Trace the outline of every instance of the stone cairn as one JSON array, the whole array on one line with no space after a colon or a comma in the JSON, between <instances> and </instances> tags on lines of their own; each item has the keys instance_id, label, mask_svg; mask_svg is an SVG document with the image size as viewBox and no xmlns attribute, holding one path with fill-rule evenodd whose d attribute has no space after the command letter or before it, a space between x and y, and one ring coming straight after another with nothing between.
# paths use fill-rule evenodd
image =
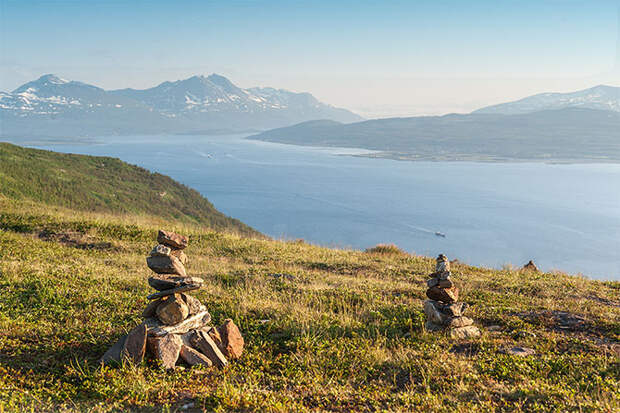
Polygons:
<instances>
[{"instance_id":1,"label":"stone cairn","mask_svg":"<svg viewBox=\"0 0 620 413\"><path fill-rule=\"evenodd\" d=\"M160 362L165 369L173 369L180 359L191 366L198 365L223 367L227 365L229 359L238 359L243 351L244 341L238 328L229 318L217 329L208 325L212 318L205 306L196 298L187 293L198 289L204 284L201 278L187 276L185 268L188 258L183 251L188 245L187 237L171 232L160 230L157 237L158 244L152 250L146 260L148 267L157 274L147 280L149 285L158 291L146 297L151 301L144 310L142 314L144 321L118 340L102 357L101 362L105 364L120 363L126 361L140 363L146 355Z\"/></svg>"},{"instance_id":2,"label":"stone cairn","mask_svg":"<svg viewBox=\"0 0 620 413\"><path fill-rule=\"evenodd\" d=\"M447 331L452 338L457 338L476 337L480 335L479 329L473 325L473 320L463 315L468 307L468 304L464 302L458 302L459 290L451 280L450 263L445 255L440 254L436 260L436 265L435 272L430 275L431 278L426 282L428 287L426 294L429 299L424 302L424 309L427 319L425 326L427 331Z\"/></svg>"}]
</instances>

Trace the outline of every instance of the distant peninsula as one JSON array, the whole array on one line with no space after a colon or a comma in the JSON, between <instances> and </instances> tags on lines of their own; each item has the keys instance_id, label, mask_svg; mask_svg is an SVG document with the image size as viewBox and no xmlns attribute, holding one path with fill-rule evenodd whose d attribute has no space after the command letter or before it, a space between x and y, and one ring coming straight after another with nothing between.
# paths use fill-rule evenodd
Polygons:
<instances>
[{"instance_id":1,"label":"distant peninsula","mask_svg":"<svg viewBox=\"0 0 620 413\"><path fill-rule=\"evenodd\" d=\"M346 124L330 120L319 120L271 130L254 135L250 139L288 144L312 146L361 148L376 152L356 156L410 160L582 162L620 162L620 88L601 86L570 94L547 94L537 95L515 102L481 109L469 114L450 114L442 116L430 116L378 119Z\"/></svg>"}]
</instances>

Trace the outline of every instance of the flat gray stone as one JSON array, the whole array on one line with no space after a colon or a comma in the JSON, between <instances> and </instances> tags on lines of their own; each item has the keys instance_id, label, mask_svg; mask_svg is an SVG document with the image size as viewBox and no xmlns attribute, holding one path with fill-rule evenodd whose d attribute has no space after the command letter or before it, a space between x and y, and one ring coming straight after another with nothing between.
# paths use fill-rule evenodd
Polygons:
<instances>
[{"instance_id":1,"label":"flat gray stone","mask_svg":"<svg viewBox=\"0 0 620 413\"><path fill-rule=\"evenodd\" d=\"M107 350L105 354L101 357L100 362L106 365L115 364L121 364L121 355L126 341L127 335L123 335L123 336L119 338L115 344Z\"/></svg>"},{"instance_id":2,"label":"flat gray stone","mask_svg":"<svg viewBox=\"0 0 620 413\"><path fill-rule=\"evenodd\" d=\"M211 320L211 316L203 305L203 309L195 315L190 316L180 323L173 326L167 326L155 317L147 318L144 322L148 329L147 333L149 337L156 336L162 336L168 334L183 334L193 329L198 329L206 327Z\"/></svg>"},{"instance_id":3,"label":"flat gray stone","mask_svg":"<svg viewBox=\"0 0 620 413\"><path fill-rule=\"evenodd\" d=\"M191 347L186 345L182 345L180 353L180 356L185 362L191 366L202 365L210 368L213 364L210 359L203 354Z\"/></svg>"},{"instance_id":4,"label":"flat gray stone","mask_svg":"<svg viewBox=\"0 0 620 413\"><path fill-rule=\"evenodd\" d=\"M427 320L425 323L425 329L426 331L435 332L440 331L444 329L444 326L437 324Z\"/></svg>"},{"instance_id":5,"label":"flat gray stone","mask_svg":"<svg viewBox=\"0 0 620 413\"><path fill-rule=\"evenodd\" d=\"M127 360L137 364L141 363L145 355L147 334L147 328L145 324L140 324L130 331L126 337L121 353L121 357L125 360Z\"/></svg>"},{"instance_id":6,"label":"flat gray stone","mask_svg":"<svg viewBox=\"0 0 620 413\"><path fill-rule=\"evenodd\" d=\"M228 363L227 359L210 336L209 334L205 332L200 330L195 330L190 339L193 347L199 349L203 354L209 358L214 365L221 368L227 365Z\"/></svg>"},{"instance_id":7,"label":"flat gray stone","mask_svg":"<svg viewBox=\"0 0 620 413\"><path fill-rule=\"evenodd\" d=\"M160 291L156 293L150 294L147 298L152 300L170 295L198 289L202 286L201 285L195 284L190 284L182 286L166 290Z\"/></svg>"},{"instance_id":8,"label":"flat gray stone","mask_svg":"<svg viewBox=\"0 0 620 413\"><path fill-rule=\"evenodd\" d=\"M146 259L147 265L150 269L156 273L161 274L177 274L181 276L186 276L186 272L184 266L178 258L174 256L164 256L158 255L156 256L148 256Z\"/></svg>"},{"instance_id":9,"label":"flat gray stone","mask_svg":"<svg viewBox=\"0 0 620 413\"><path fill-rule=\"evenodd\" d=\"M157 244L151 251L149 255L152 256L170 256L172 249L162 244Z\"/></svg>"}]
</instances>

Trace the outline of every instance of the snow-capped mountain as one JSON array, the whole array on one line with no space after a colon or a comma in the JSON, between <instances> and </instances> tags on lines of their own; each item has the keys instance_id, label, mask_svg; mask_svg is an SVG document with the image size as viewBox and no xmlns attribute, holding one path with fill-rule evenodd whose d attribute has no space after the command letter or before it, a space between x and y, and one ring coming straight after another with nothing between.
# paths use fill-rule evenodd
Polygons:
<instances>
[{"instance_id":1,"label":"snow-capped mountain","mask_svg":"<svg viewBox=\"0 0 620 413\"><path fill-rule=\"evenodd\" d=\"M351 122L362 119L354 113L319 102L310 93L296 93L281 89L265 88L241 89L222 76L213 74L209 76L197 76L173 82L165 82L155 87L143 90L129 89L107 91L95 86L79 82L65 80L53 75L47 75L19 87L11 93L0 92L0 133L26 135L79 135L143 133L178 133L211 130L269 129L314 119L331 119L343 122Z\"/></svg>"},{"instance_id":2,"label":"snow-capped mountain","mask_svg":"<svg viewBox=\"0 0 620 413\"><path fill-rule=\"evenodd\" d=\"M485 107L472 112L474 113L522 114L545 110L562 109L571 107L602 110L620 112L620 87L616 87L600 85L595 87L575 92L567 93L544 93L535 95L516 101Z\"/></svg>"}]
</instances>

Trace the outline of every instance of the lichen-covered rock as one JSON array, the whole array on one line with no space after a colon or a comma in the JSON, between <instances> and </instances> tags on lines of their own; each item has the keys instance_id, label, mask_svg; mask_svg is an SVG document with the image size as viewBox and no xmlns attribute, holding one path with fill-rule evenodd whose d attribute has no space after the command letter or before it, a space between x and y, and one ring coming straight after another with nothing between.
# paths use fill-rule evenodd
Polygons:
<instances>
[{"instance_id":1,"label":"lichen-covered rock","mask_svg":"<svg viewBox=\"0 0 620 413\"><path fill-rule=\"evenodd\" d=\"M428 280L427 281L427 287L430 288L431 288L438 285L440 280L439 279L438 277L433 277Z\"/></svg>"},{"instance_id":2,"label":"lichen-covered rock","mask_svg":"<svg viewBox=\"0 0 620 413\"><path fill-rule=\"evenodd\" d=\"M169 296L160 303L156 310L157 317L164 325L174 325L179 323L187 318L189 314L189 309L187 305L180 295L175 294L170 296Z\"/></svg>"},{"instance_id":3,"label":"lichen-covered rock","mask_svg":"<svg viewBox=\"0 0 620 413\"><path fill-rule=\"evenodd\" d=\"M161 274L176 274L182 276L186 276L186 272L184 267L180 260L176 257L171 255L169 256L159 256L149 256L146 258L147 264L150 269L156 273Z\"/></svg>"},{"instance_id":4,"label":"lichen-covered rock","mask_svg":"<svg viewBox=\"0 0 620 413\"><path fill-rule=\"evenodd\" d=\"M231 319L227 319L218 329L219 334L221 338L224 355L231 359L236 359L240 358L243 351L244 344L244 340L240 331L233 321Z\"/></svg>"},{"instance_id":5,"label":"lichen-covered rock","mask_svg":"<svg viewBox=\"0 0 620 413\"><path fill-rule=\"evenodd\" d=\"M121 359L128 360L134 363L141 363L145 355L147 335L147 328L145 324L140 324L131 330L126 337L121 354Z\"/></svg>"},{"instance_id":6,"label":"lichen-covered rock","mask_svg":"<svg viewBox=\"0 0 620 413\"><path fill-rule=\"evenodd\" d=\"M204 282L203 279L196 277L186 277L170 275L161 275L156 277L149 277L148 282L151 287L159 291L163 291L172 289L186 285L197 285L201 286Z\"/></svg>"},{"instance_id":7,"label":"lichen-covered rock","mask_svg":"<svg viewBox=\"0 0 620 413\"><path fill-rule=\"evenodd\" d=\"M203 307L203 306L200 301L196 298L188 294L183 293L179 293L180 296L186 304L188 308L189 312L189 316L197 313L201 311Z\"/></svg>"},{"instance_id":8,"label":"lichen-covered rock","mask_svg":"<svg viewBox=\"0 0 620 413\"><path fill-rule=\"evenodd\" d=\"M469 326L473 324L473 320L470 318L463 316L458 316L460 317L455 317L450 319L447 324L450 328L456 328Z\"/></svg>"},{"instance_id":9,"label":"lichen-covered rock","mask_svg":"<svg viewBox=\"0 0 620 413\"><path fill-rule=\"evenodd\" d=\"M176 249L183 249L187 247L188 243L188 238L182 235L176 234L177 233L162 230L158 230L157 242Z\"/></svg>"},{"instance_id":10,"label":"lichen-covered rock","mask_svg":"<svg viewBox=\"0 0 620 413\"><path fill-rule=\"evenodd\" d=\"M163 367L167 369L173 369L178 359L183 343L180 337L175 334L165 334L167 335L156 337L147 337L147 345L150 353L155 359L160 361Z\"/></svg>"},{"instance_id":11,"label":"lichen-covered rock","mask_svg":"<svg viewBox=\"0 0 620 413\"><path fill-rule=\"evenodd\" d=\"M170 256L172 249L162 244L157 244L151 251L149 255L152 256Z\"/></svg>"},{"instance_id":12,"label":"lichen-covered rock","mask_svg":"<svg viewBox=\"0 0 620 413\"><path fill-rule=\"evenodd\" d=\"M195 330L191 336L190 340L193 347L198 349L206 356L210 359L213 364L220 368L226 366L228 363L227 359L210 336L205 332L201 330Z\"/></svg>"},{"instance_id":13,"label":"lichen-covered rock","mask_svg":"<svg viewBox=\"0 0 620 413\"><path fill-rule=\"evenodd\" d=\"M435 324L442 325L447 322L450 317L442 312L441 304L435 301L431 300L426 300L424 303L424 311L426 315L427 320Z\"/></svg>"},{"instance_id":14,"label":"lichen-covered rock","mask_svg":"<svg viewBox=\"0 0 620 413\"><path fill-rule=\"evenodd\" d=\"M152 317L156 315L156 310L159 305L162 301L161 299L158 299L150 301L146 308L143 310L142 315L143 318L147 318Z\"/></svg>"},{"instance_id":15,"label":"lichen-covered rock","mask_svg":"<svg viewBox=\"0 0 620 413\"><path fill-rule=\"evenodd\" d=\"M459 339L466 338L472 338L480 336L480 330L475 326L472 325L468 326L450 329L449 332L451 338Z\"/></svg>"},{"instance_id":16,"label":"lichen-covered rock","mask_svg":"<svg viewBox=\"0 0 620 413\"><path fill-rule=\"evenodd\" d=\"M200 329L206 327L212 319L209 313L206 309L197 314L190 316L178 324L170 326L164 324L156 317L147 318L144 322L147 326L149 336L162 336L168 334L184 334L193 329Z\"/></svg>"},{"instance_id":17,"label":"lichen-covered rock","mask_svg":"<svg viewBox=\"0 0 620 413\"><path fill-rule=\"evenodd\" d=\"M191 347L186 345L182 345L180 352L180 356L185 362L191 366L202 365L210 368L213 364L210 359L198 351Z\"/></svg>"},{"instance_id":18,"label":"lichen-covered rock","mask_svg":"<svg viewBox=\"0 0 620 413\"><path fill-rule=\"evenodd\" d=\"M463 316L466 310L469 306L467 303L463 302L456 302L458 303L453 303L448 305L444 305L443 308L443 312L450 316L455 317Z\"/></svg>"},{"instance_id":19,"label":"lichen-covered rock","mask_svg":"<svg viewBox=\"0 0 620 413\"><path fill-rule=\"evenodd\" d=\"M447 288L441 288L436 286L428 289L426 292L427 297L433 300L443 302L449 304L458 301L459 290L457 287Z\"/></svg>"}]
</instances>

